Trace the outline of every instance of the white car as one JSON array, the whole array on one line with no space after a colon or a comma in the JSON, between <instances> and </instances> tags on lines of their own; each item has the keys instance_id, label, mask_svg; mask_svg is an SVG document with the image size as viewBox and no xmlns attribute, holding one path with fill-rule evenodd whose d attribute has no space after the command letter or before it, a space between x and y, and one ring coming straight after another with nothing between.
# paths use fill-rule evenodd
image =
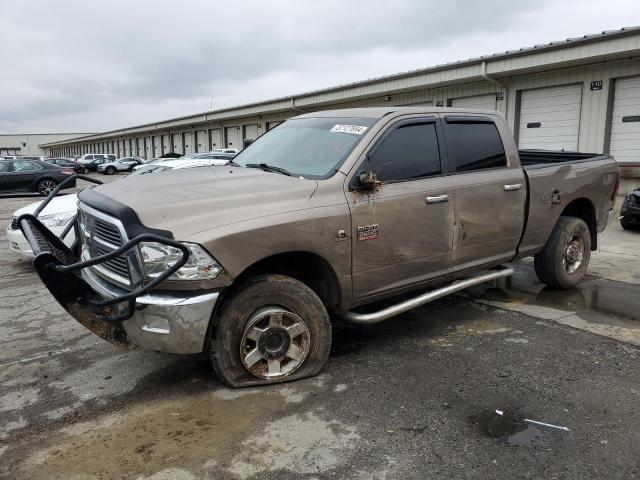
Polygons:
<instances>
[{"instance_id":1,"label":"white car","mask_svg":"<svg viewBox=\"0 0 640 480\"><path fill-rule=\"evenodd\" d=\"M118 172L131 172L135 166L141 165L142 159L135 157L124 157L116 160L112 162L102 163L97 166L97 172L110 175L116 174Z\"/></svg>"},{"instance_id":2,"label":"white car","mask_svg":"<svg viewBox=\"0 0 640 480\"><path fill-rule=\"evenodd\" d=\"M222 154L235 155L239 153L239 150L234 148L217 148L219 149L214 149L209 152L209 153L216 154Z\"/></svg>"},{"instance_id":3,"label":"white car","mask_svg":"<svg viewBox=\"0 0 640 480\"><path fill-rule=\"evenodd\" d=\"M77 203L78 199L76 194L56 196L39 215L38 219L55 234L59 237L64 231L76 214L77 210ZM18 217L23 214L34 212L41 202L35 202L19 209L14 212L12 220L6 231L10 249L20 254L25 257L34 257L34 253L19 227L17 221ZM66 245L70 247L75 243L75 232L72 227L63 240Z\"/></svg>"},{"instance_id":4,"label":"white car","mask_svg":"<svg viewBox=\"0 0 640 480\"><path fill-rule=\"evenodd\" d=\"M133 175L137 175L151 173L156 173L167 170L191 168L209 166L220 166L229 165L231 158L199 158L191 158L169 159L162 161L141 165L133 169Z\"/></svg>"}]
</instances>

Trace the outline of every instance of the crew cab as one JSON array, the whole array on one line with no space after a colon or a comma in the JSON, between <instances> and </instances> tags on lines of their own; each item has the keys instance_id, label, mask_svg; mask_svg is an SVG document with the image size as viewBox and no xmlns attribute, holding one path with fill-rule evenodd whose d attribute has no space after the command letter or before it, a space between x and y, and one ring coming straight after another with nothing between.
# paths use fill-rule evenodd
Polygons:
<instances>
[{"instance_id":1,"label":"crew cab","mask_svg":"<svg viewBox=\"0 0 640 480\"><path fill-rule=\"evenodd\" d=\"M532 255L539 280L557 288L572 288L584 277L592 250L610 218L619 181L618 165L610 155L518 150L503 116L495 111L423 107L393 107L315 112L292 118L258 138L226 166L169 171L159 175L141 175L80 192L76 227L79 244L69 250L28 213L17 220L37 255L34 266L51 293L75 319L105 339L124 348L143 348L181 354L207 352L219 377L230 386L239 387L293 380L317 374L328 361L332 331L330 318L342 317L354 323L375 323L464 288L513 274L509 262ZM376 307L374 303L384 298L388 307Z\"/></svg>"}]
</instances>

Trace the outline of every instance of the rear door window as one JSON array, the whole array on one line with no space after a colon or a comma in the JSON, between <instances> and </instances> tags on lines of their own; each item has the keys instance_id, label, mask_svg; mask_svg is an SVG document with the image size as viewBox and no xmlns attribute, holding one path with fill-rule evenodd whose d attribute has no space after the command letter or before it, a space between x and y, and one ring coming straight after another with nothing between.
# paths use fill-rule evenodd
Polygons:
<instances>
[{"instance_id":1,"label":"rear door window","mask_svg":"<svg viewBox=\"0 0 640 480\"><path fill-rule=\"evenodd\" d=\"M489 121L466 121L447 118L444 123L445 134L448 158L448 163L452 172L465 172L503 167L507 166L505 151L498 131L494 123Z\"/></svg>"},{"instance_id":2,"label":"rear door window","mask_svg":"<svg viewBox=\"0 0 640 480\"><path fill-rule=\"evenodd\" d=\"M13 161L13 172L23 172L34 171L42 168L38 165L33 163L33 162L21 160Z\"/></svg>"},{"instance_id":3,"label":"rear door window","mask_svg":"<svg viewBox=\"0 0 640 480\"><path fill-rule=\"evenodd\" d=\"M417 122L403 125L395 129L378 144L369 155L361 170L373 171L380 181L389 182L403 181L422 178L441 174L441 164L438 140L435 122L423 123Z\"/></svg>"}]
</instances>

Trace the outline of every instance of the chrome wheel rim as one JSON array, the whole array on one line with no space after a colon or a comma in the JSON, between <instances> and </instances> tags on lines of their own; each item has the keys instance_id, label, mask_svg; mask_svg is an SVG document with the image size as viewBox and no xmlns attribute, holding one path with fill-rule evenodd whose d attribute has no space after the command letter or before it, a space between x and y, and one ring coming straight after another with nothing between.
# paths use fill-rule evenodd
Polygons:
<instances>
[{"instance_id":1,"label":"chrome wheel rim","mask_svg":"<svg viewBox=\"0 0 640 480\"><path fill-rule=\"evenodd\" d=\"M50 180L44 180L40 185L40 193L47 195L51 193L56 186L56 183Z\"/></svg>"},{"instance_id":2,"label":"chrome wheel rim","mask_svg":"<svg viewBox=\"0 0 640 480\"><path fill-rule=\"evenodd\" d=\"M563 255L563 266L568 274L573 274L579 269L583 262L585 251L585 245L583 239L575 234L567 243Z\"/></svg>"},{"instance_id":3,"label":"chrome wheel rim","mask_svg":"<svg viewBox=\"0 0 640 480\"><path fill-rule=\"evenodd\" d=\"M245 368L254 376L264 379L278 379L290 375L302 365L310 350L310 332L304 321L297 315L279 306L269 306L256 311L247 322L244 329L240 345L240 357Z\"/></svg>"}]
</instances>

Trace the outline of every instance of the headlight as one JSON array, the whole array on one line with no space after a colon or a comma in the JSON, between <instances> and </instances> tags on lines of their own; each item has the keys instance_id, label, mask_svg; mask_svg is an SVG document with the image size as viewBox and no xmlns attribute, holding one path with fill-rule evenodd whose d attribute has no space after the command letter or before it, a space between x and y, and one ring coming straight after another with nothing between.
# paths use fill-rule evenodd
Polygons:
<instances>
[{"instance_id":1,"label":"headlight","mask_svg":"<svg viewBox=\"0 0 640 480\"><path fill-rule=\"evenodd\" d=\"M74 211L70 211L66 212L58 213L37 217L43 225L47 227L60 227L65 225L75 216L76 212Z\"/></svg>"},{"instance_id":2,"label":"headlight","mask_svg":"<svg viewBox=\"0 0 640 480\"><path fill-rule=\"evenodd\" d=\"M190 254L187 263L171 276L169 279L174 280L208 280L216 278L223 270L221 266L198 244L184 242L183 245L189 249ZM140 247L145 271L147 278L156 278L169 268L177 263L182 257L182 251L177 248L155 242L141 242Z\"/></svg>"}]
</instances>

